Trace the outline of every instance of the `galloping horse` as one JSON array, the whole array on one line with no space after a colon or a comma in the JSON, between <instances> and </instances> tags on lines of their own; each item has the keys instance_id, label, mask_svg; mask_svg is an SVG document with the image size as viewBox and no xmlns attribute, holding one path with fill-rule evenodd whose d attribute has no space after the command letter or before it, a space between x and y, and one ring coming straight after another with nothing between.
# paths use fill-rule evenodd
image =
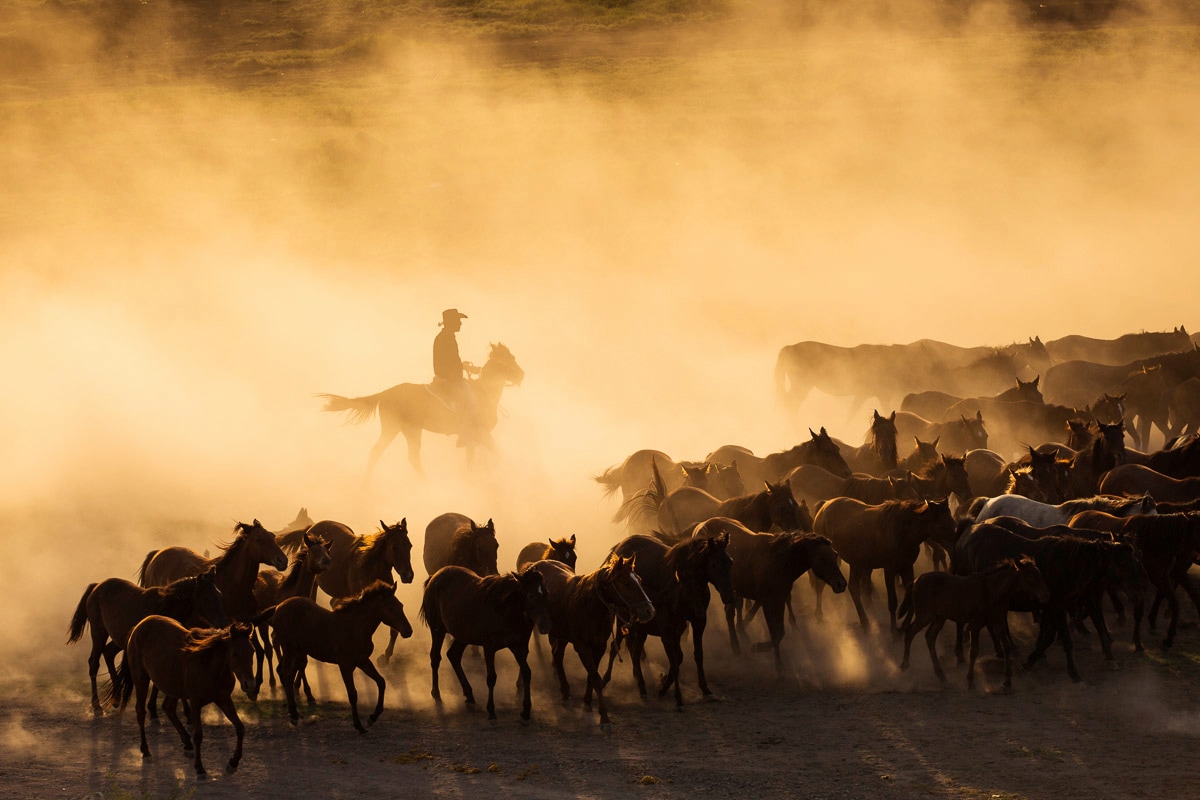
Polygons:
<instances>
[{"instance_id":1,"label":"galloping horse","mask_svg":"<svg viewBox=\"0 0 1200 800\"><path fill-rule=\"evenodd\" d=\"M371 450L366 474L369 479L379 458L399 433L403 433L408 445L409 461L418 473L422 472L420 458L422 430L449 435L460 433L459 415L431 391L429 384L404 383L367 397L348 398L330 394L317 395L327 401L323 411L350 411L350 422L357 424L370 420L378 410L381 426L381 435ZM525 373L504 344L494 344L478 378L470 383L476 399L479 428L482 432L490 432L497 423L499 402L503 389L509 385L520 386ZM473 458L474 445L466 445L468 461Z\"/></svg>"}]
</instances>

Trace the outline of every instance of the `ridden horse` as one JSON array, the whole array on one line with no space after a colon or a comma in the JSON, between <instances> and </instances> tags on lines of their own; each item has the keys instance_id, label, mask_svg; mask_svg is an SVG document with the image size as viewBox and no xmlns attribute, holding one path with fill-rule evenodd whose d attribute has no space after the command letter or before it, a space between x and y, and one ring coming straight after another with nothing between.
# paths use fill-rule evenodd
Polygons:
<instances>
[{"instance_id":1,"label":"ridden horse","mask_svg":"<svg viewBox=\"0 0 1200 800\"><path fill-rule=\"evenodd\" d=\"M1176 479L1158 472L1148 467L1134 464L1122 464L1106 473L1100 483L1099 490L1102 494L1133 496L1148 494L1157 501L1184 502L1200 497L1200 477Z\"/></svg>"},{"instance_id":2,"label":"ridden horse","mask_svg":"<svg viewBox=\"0 0 1200 800\"><path fill-rule=\"evenodd\" d=\"M1172 645L1177 629L1179 608L1176 591L1181 584L1196 607L1200 611L1200 593L1187 577L1187 573L1200 549L1200 514L1194 512L1148 515L1118 518L1095 510L1074 515L1069 524L1073 528L1107 531L1122 540L1136 545L1142 565L1150 582L1156 589L1155 610L1161 598L1167 600L1171 616L1169 627L1162 646L1164 651ZM1134 597L1134 622L1133 641L1138 652L1143 650L1140 633L1144 598L1139 594Z\"/></svg>"},{"instance_id":3,"label":"ridden horse","mask_svg":"<svg viewBox=\"0 0 1200 800\"><path fill-rule=\"evenodd\" d=\"M744 448L733 445L722 446L706 457L706 461L723 464L737 463L739 472L747 486L756 485L763 482L779 481L794 468L802 464L811 464L822 467L834 474L844 478L850 476L852 472L837 444L823 426L818 433L809 429L810 439L789 449L760 458Z\"/></svg>"},{"instance_id":4,"label":"ridden horse","mask_svg":"<svg viewBox=\"0 0 1200 800\"><path fill-rule=\"evenodd\" d=\"M326 401L323 411L350 412L349 422L356 424L368 421L378 412L381 426L380 437L370 451L367 469L368 481L379 458L399 433L407 440L409 461L415 471L422 473L420 458L422 430L449 435L461 433L460 415L432 391L429 384L402 383L374 395L356 398L350 398L329 394L317 395ZM504 344L493 344L477 379L467 382L475 397L478 429L486 443L498 420L498 404L504 388L521 384L525 374L509 350ZM473 458L475 444L468 444L466 448L468 461Z\"/></svg>"},{"instance_id":5,"label":"ridden horse","mask_svg":"<svg viewBox=\"0 0 1200 800\"><path fill-rule=\"evenodd\" d=\"M872 506L849 498L837 498L823 505L814 520L814 532L830 539L839 557L850 565L849 589L863 629L870 625L862 604L862 593L869 587L873 570L883 569L888 601L889 624L894 636L899 634L895 615L897 610L896 579L899 578L907 594L911 589L914 565L924 541L933 540L948 550L954 545L955 524L947 502L927 501L892 501ZM820 607L821 585L814 582Z\"/></svg>"},{"instance_id":6,"label":"ridden horse","mask_svg":"<svg viewBox=\"0 0 1200 800\"><path fill-rule=\"evenodd\" d=\"M1111 641L1100 609L1099 598L1108 584L1115 581L1126 583L1139 574L1136 556L1131 545L1097 539L1090 540L1069 536L1047 536L1029 539L992 524L978 524L962 535L955 550L956 573L967 574L981 572L1006 559L1030 556L1034 558L1051 594L1050 603L1038 603L1035 598L1021 595L1014 596L1011 610L1040 612L1040 627L1037 643L1026 661L1027 668L1040 660L1057 636L1065 651L1068 673L1074 682L1081 680L1074 663L1068 616L1082 605L1093 619L1106 660L1113 664ZM961 653L961 639L957 649Z\"/></svg>"},{"instance_id":7,"label":"ridden horse","mask_svg":"<svg viewBox=\"0 0 1200 800\"><path fill-rule=\"evenodd\" d=\"M70 622L68 644L77 642L82 636L85 626L90 626L92 648L88 659L92 709L97 714L102 712L97 690L97 676L101 654L105 659L111 680L115 680L117 670L114 663L116 654L125 649L129 634L139 621L151 615L167 616L180 622L187 622L197 616L216 626L226 626L228 622L222 607L220 590L216 587L214 568L195 576L183 578L161 587L142 588L124 579L112 578L87 586Z\"/></svg>"},{"instance_id":8,"label":"ridden horse","mask_svg":"<svg viewBox=\"0 0 1200 800\"><path fill-rule=\"evenodd\" d=\"M894 410L889 417L883 417L874 409L870 428L867 435L868 443L856 448L847 448L846 460L855 473L865 473L877 477L898 466L897 433L895 422L896 414Z\"/></svg>"},{"instance_id":9,"label":"ridden horse","mask_svg":"<svg viewBox=\"0 0 1200 800\"><path fill-rule=\"evenodd\" d=\"M519 682L524 692L521 718L529 721L531 714L531 672L528 663L529 640L535 627L545 635L550 629L548 597L542 575L536 569L526 569L518 574L480 576L463 567L451 565L440 569L426 581L420 615L431 632L432 697L440 704L441 700L438 678L442 647L447 633L454 638L447 655L463 690L466 703L473 706L475 702L473 691L460 662L467 645L481 646L484 654L488 691L487 710L489 720L495 720L494 687L496 682L495 653L505 648L512 652L519 669Z\"/></svg>"},{"instance_id":10,"label":"ridden horse","mask_svg":"<svg viewBox=\"0 0 1200 800\"><path fill-rule=\"evenodd\" d=\"M415 579L411 559L412 546L405 517L398 523L390 525L380 520L380 531L366 535L357 535L347 526L339 522L327 520L316 523L308 532L310 536L318 537L326 542L331 561L328 568L317 576L317 586L332 598L351 598L377 581L394 584L393 571L398 574L402 583L409 584ZM282 547L292 553L299 551L303 538L298 531L276 536ZM387 663L393 654L397 633L393 628L386 651L380 657L381 663ZM315 591L309 596L315 598Z\"/></svg>"},{"instance_id":11,"label":"ridden horse","mask_svg":"<svg viewBox=\"0 0 1200 800\"><path fill-rule=\"evenodd\" d=\"M530 564L540 560L554 560L565 563L573 572L577 564L576 537L573 533L569 539L563 538L557 540L549 539L549 544L538 542L533 542L527 545L519 552L516 563L517 570L522 571Z\"/></svg>"},{"instance_id":12,"label":"ridden horse","mask_svg":"<svg viewBox=\"0 0 1200 800\"><path fill-rule=\"evenodd\" d=\"M498 574L498 543L493 520L489 519L484 525L479 525L470 518L454 512L447 512L435 518L427 525L423 554L423 561L428 574L433 575L444 566L453 565L465 567L482 576Z\"/></svg>"},{"instance_id":13,"label":"ridden horse","mask_svg":"<svg viewBox=\"0 0 1200 800\"><path fill-rule=\"evenodd\" d=\"M981 629L986 626L994 640L1001 643L1005 667L1004 689L1010 689L1012 676L1010 650L1003 635L1007 627L1007 616L1012 595L1019 592L1031 594L1041 603L1049 602L1050 594L1033 558L1007 559L991 569L973 575L961 576L943 572L930 572L917 577L910 593L898 611L904 615L904 656L899 668L904 671L909 667L911 643L916 634L927 626L926 640L935 673L941 682L947 681L936 651L937 638L945 622L949 620L965 625L971 632L970 660L967 675L968 688L974 688L974 671L979 649Z\"/></svg>"},{"instance_id":14,"label":"ridden horse","mask_svg":"<svg viewBox=\"0 0 1200 800\"><path fill-rule=\"evenodd\" d=\"M654 618L648 622L628 625L628 634L619 626L612 643L603 683L608 684L621 641L627 642L635 678L641 695L645 696L646 688L641 663L648 635L660 637L669 662L668 673L662 679L659 691L660 698L674 685L677 707L683 706L679 674L683 658L681 639L690 623L699 685L704 696L711 696L704 670L703 638L706 626L711 584L718 592L724 604L733 601L731 570L733 563L727 551L729 536L722 534L715 537L704 536L687 539L669 547L651 536L631 535L613 547L612 553L618 556L634 558L638 575L655 609Z\"/></svg>"},{"instance_id":15,"label":"ridden horse","mask_svg":"<svg viewBox=\"0 0 1200 800\"><path fill-rule=\"evenodd\" d=\"M114 693L119 692L120 710L124 709L131 695L136 690L135 706L140 732L140 748L144 759L151 758L145 731L147 699L150 682L165 694L164 711L181 737L185 753L194 749L194 766L198 779L207 775L201 759L203 706L214 702L236 730L236 746L225 770L231 774L237 769L243 752L244 726L231 699L236 681L251 700L256 699L258 687L253 674L252 626L241 622L220 630L186 628L168 617L152 615L138 623L130 634L120 676L120 686L114 685ZM187 702L192 730L190 737L177 716L176 707L180 700Z\"/></svg>"},{"instance_id":16,"label":"ridden horse","mask_svg":"<svg viewBox=\"0 0 1200 800\"><path fill-rule=\"evenodd\" d=\"M549 635L555 672L559 680L562 700L569 700L570 692L563 661L567 644L573 645L587 673L587 686L584 696L585 708L590 711L592 694L596 695L602 729L611 728L603 693L603 682L598 669L617 618L625 625L635 622L649 622L656 611L647 596L635 571L635 559L612 555L599 569L584 575L576 575L560 562L543 560L530 566L542 574L549 597L551 624Z\"/></svg>"},{"instance_id":17,"label":"ridden horse","mask_svg":"<svg viewBox=\"0 0 1200 800\"><path fill-rule=\"evenodd\" d=\"M275 571L261 571L254 588L254 593L260 611L273 607L287 598L296 596L313 597L318 576L329 568L331 561L326 542L318 536L312 536L304 529L302 547L286 573ZM264 655L266 660L270 686L276 685L273 663L273 649L267 624L263 621L255 626L263 648L257 655L256 679L260 686L262 681Z\"/></svg>"},{"instance_id":18,"label":"ridden horse","mask_svg":"<svg viewBox=\"0 0 1200 800\"><path fill-rule=\"evenodd\" d=\"M380 624L386 624L405 638L411 637L413 630L395 593L395 584L381 580L373 583L356 596L346 599L333 599L332 610L326 610L307 597L292 597L262 615L259 619L269 619L273 630L273 638L280 650L279 675L287 700L289 716L293 725L298 724L299 717L295 699L297 676L304 671L309 658L337 665L345 685L355 730L362 734L367 731L360 721L353 675L357 668L377 683L377 705L367 721L372 725L383 712L386 682L371 661L374 633ZM306 682L305 689L310 705L315 702Z\"/></svg>"},{"instance_id":19,"label":"ridden horse","mask_svg":"<svg viewBox=\"0 0 1200 800\"><path fill-rule=\"evenodd\" d=\"M1044 528L1055 524L1066 524L1076 514L1082 511L1099 510L1121 517L1155 513L1155 501L1148 496L1129 498L1117 498L1101 496L1077 499L1054 505L1038 502L1019 495L1001 495L987 500L974 519L978 524L999 516L1012 516L1023 520L1032 526Z\"/></svg>"}]
</instances>

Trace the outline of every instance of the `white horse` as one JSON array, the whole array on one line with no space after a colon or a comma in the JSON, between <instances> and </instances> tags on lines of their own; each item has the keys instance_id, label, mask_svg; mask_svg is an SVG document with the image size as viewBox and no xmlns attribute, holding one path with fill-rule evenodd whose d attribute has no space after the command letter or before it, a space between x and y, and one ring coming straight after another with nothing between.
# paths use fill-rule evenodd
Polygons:
<instances>
[{"instance_id":1,"label":"white horse","mask_svg":"<svg viewBox=\"0 0 1200 800\"><path fill-rule=\"evenodd\" d=\"M1001 516L1013 516L1033 526L1042 528L1057 524L1067 524L1073 515L1083 511L1098 510L1120 517L1157 513L1154 500L1148 495L1131 498L1120 498L1104 496L1072 500L1058 505L1052 505L1035 501L1020 495L1006 494L991 498L983 505L975 519L976 524Z\"/></svg>"}]
</instances>

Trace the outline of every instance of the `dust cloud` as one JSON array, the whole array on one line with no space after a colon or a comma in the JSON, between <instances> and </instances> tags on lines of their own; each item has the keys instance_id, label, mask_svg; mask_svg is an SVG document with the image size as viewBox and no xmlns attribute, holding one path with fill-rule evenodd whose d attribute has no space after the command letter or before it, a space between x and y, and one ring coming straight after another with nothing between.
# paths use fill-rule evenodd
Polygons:
<instances>
[{"instance_id":1,"label":"dust cloud","mask_svg":"<svg viewBox=\"0 0 1200 800\"><path fill-rule=\"evenodd\" d=\"M811 402L792 420L776 407L770 376L780 345L811 339L845 345L933 338L964 344L999 344L1077 332L1101 336L1195 324L1184 278L1195 265L1200 83L1193 31L1143 16L1091 30L1019 24L1010 8L980 3L971 17L947 26L915 10L808 17L778 9L660 37L562 43L544 60L499 47L382 35L355 61L245 75L203 62L168 36L140 30L147 53L63 12L30 10L5 22L6 40L25 42L27 58L0 59L0 265L0 357L6 381L0 412L6 421L0 489L9 608L0 618L3 672L11 677L50 663L83 677L83 647L62 658L65 624L86 583L133 573L148 549L175 543L211 551L239 519L281 528L301 506L364 532L406 516L419 552L425 523L447 509L497 521L503 568L527 542L576 532L588 570L622 535L591 477L643 446L694 459L728 442L770 453L796 443L812 425L858 441L840 401ZM469 314L458 337L463 358L482 364L490 342L505 342L526 372L524 384L504 390L494 452L468 469L450 437L424 436L424 479L407 466L403 441L393 443L368 484L363 469L379 423L350 427L320 410L320 391L356 397L431 378L431 344L444 307ZM853 648L816 666L860 680L878 670L871 651ZM417 586L401 593L415 619Z\"/></svg>"}]
</instances>

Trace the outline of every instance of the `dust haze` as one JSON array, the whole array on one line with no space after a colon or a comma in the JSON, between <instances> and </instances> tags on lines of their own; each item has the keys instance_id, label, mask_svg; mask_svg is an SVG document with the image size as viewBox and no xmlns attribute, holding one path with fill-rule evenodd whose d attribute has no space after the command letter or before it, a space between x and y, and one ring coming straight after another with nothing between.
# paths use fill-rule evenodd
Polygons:
<instances>
[{"instance_id":1,"label":"dust haze","mask_svg":"<svg viewBox=\"0 0 1200 800\"><path fill-rule=\"evenodd\" d=\"M239 519L281 528L301 507L364 532L406 516L418 553L427 521L447 510L496 521L503 569L526 542L575 532L587 570L623 535L592 476L644 446L695 459L728 442L765 454L797 443L811 425L859 441L840 401L811 401L791 420L776 407L770 376L779 347L796 341L905 342L927 337L968 345L1197 326L1189 280L1195 270L1200 84L1194 33L1141 16L1094 30L1021 27L1006 6L979 4L971 18L944 28L915 11L882 24L851 12L794 26L788 14L767 9L728 24L574 54L566 43L556 59L526 60L500 48L388 36L350 65L229 80L172 68L172 53L115 58L100 33L77 20L34 11L3 22L9 38L44 29L35 70L13 56L0 74L0 357L6 381L0 494L9 609L0 621L0 673L11 678L48 664L84 678L84 645L64 653L65 624L86 583L133 573L148 549L175 543L212 551ZM463 358L483 364L490 342L505 342L527 374L523 385L504 390L496 451L467 469L451 438L425 434L425 479L408 468L403 440L393 443L368 484L363 472L379 423L351 426L321 410L315 392L359 396L431 378L431 345L444 307L468 314L458 338ZM812 669L885 684L894 668L866 642ZM2 734L11 746L28 736L15 719ZM401 593L415 620L417 586Z\"/></svg>"}]
</instances>

